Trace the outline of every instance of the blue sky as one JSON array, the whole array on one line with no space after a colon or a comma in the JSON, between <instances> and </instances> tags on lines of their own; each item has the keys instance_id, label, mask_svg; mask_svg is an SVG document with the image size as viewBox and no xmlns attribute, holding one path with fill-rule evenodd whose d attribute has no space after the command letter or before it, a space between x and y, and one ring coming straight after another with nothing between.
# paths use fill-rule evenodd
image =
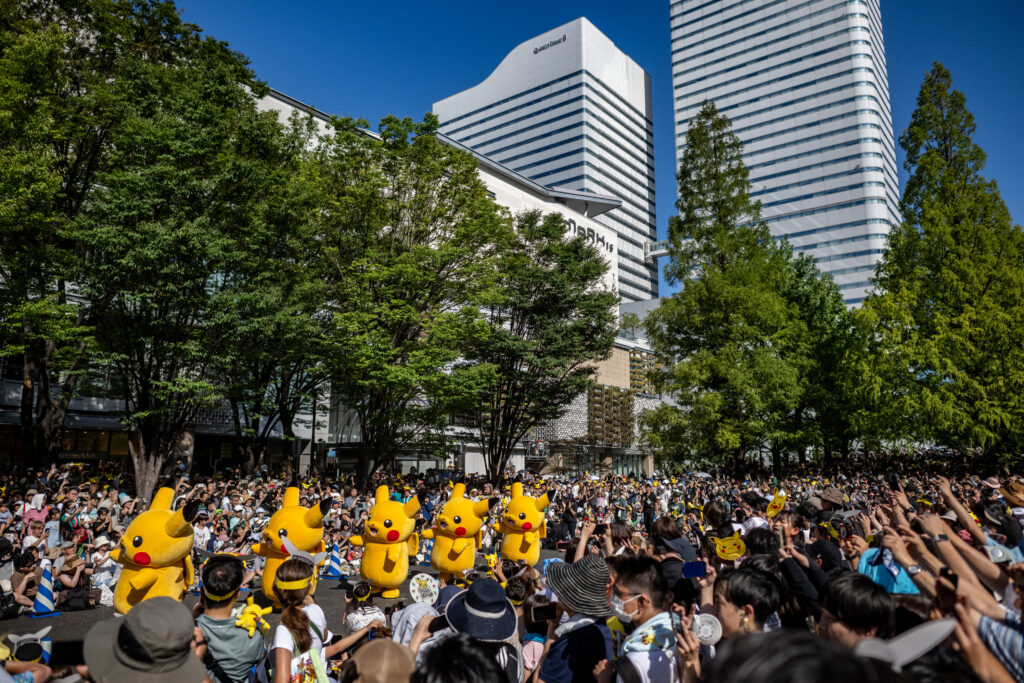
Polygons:
<instances>
[{"instance_id":1,"label":"blue sky","mask_svg":"<svg viewBox=\"0 0 1024 683\"><path fill-rule=\"evenodd\" d=\"M451 0L429 3L405 0L375 3L249 0L180 0L183 17L248 56L257 75L273 87L329 113L367 119L373 125L387 113L421 118L433 102L478 83L521 41L584 15L651 74L653 87L658 235L664 235L676 193L672 122L668 0L600 1L561 0L502 2ZM1024 176L1019 169L1024 156L1024 135L1020 126L1024 108L1024 8L1020 0L881 0L894 127L897 137L908 124L923 76L935 60L943 63L952 73L955 87L964 92L978 127L976 139L989 156L985 175L996 180L1016 222L1024 221Z\"/></svg>"}]
</instances>

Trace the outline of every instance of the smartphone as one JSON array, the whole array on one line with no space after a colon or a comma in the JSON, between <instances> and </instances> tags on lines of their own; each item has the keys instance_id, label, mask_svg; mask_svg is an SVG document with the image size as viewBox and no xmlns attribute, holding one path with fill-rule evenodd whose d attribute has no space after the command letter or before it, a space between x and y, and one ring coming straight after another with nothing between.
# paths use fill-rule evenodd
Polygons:
<instances>
[{"instance_id":1,"label":"smartphone","mask_svg":"<svg viewBox=\"0 0 1024 683\"><path fill-rule=\"evenodd\" d=\"M557 615L557 603L551 603L547 605L534 606L531 611L531 621L536 622L540 622L554 620Z\"/></svg>"},{"instance_id":2,"label":"smartphone","mask_svg":"<svg viewBox=\"0 0 1024 683\"><path fill-rule=\"evenodd\" d=\"M785 548L787 544L786 541L784 527L780 524L777 529L777 533L780 544L780 548Z\"/></svg>"},{"instance_id":3,"label":"smartphone","mask_svg":"<svg viewBox=\"0 0 1024 683\"><path fill-rule=\"evenodd\" d=\"M692 562L684 562L682 570L682 578L701 578L706 576L706 563L702 561L696 561Z\"/></svg>"},{"instance_id":4,"label":"smartphone","mask_svg":"<svg viewBox=\"0 0 1024 683\"><path fill-rule=\"evenodd\" d=\"M595 526L593 534L597 535L606 533L607 529L607 524L602 523Z\"/></svg>"},{"instance_id":5,"label":"smartphone","mask_svg":"<svg viewBox=\"0 0 1024 683\"><path fill-rule=\"evenodd\" d=\"M899 491L899 483L897 475L893 472L887 473L887 481L889 488L893 491Z\"/></svg>"},{"instance_id":6,"label":"smartphone","mask_svg":"<svg viewBox=\"0 0 1024 683\"><path fill-rule=\"evenodd\" d=\"M84 640L68 640L66 641L53 641L49 665L55 667L80 665L85 663L84 654Z\"/></svg>"},{"instance_id":7,"label":"smartphone","mask_svg":"<svg viewBox=\"0 0 1024 683\"><path fill-rule=\"evenodd\" d=\"M445 615L443 614L432 619L427 630L432 634L449 627L449 624Z\"/></svg>"}]
</instances>

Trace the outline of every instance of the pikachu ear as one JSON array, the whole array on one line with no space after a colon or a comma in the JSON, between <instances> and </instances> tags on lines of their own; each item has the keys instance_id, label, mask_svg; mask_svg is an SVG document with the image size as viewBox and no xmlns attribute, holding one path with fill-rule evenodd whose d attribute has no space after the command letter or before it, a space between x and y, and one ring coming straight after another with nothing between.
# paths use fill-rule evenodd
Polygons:
<instances>
[{"instance_id":1,"label":"pikachu ear","mask_svg":"<svg viewBox=\"0 0 1024 683\"><path fill-rule=\"evenodd\" d=\"M416 495L411 497L403 506L403 512L407 518L414 518L420 511L421 507L419 492Z\"/></svg>"},{"instance_id":2,"label":"pikachu ear","mask_svg":"<svg viewBox=\"0 0 1024 683\"><path fill-rule=\"evenodd\" d=\"M457 483L453 488L451 498L463 498L465 495L465 490L466 488L464 483Z\"/></svg>"},{"instance_id":3,"label":"pikachu ear","mask_svg":"<svg viewBox=\"0 0 1024 683\"><path fill-rule=\"evenodd\" d=\"M549 502L549 497L546 492L539 497L535 499L535 506L537 510L544 510L548 506Z\"/></svg>"},{"instance_id":4,"label":"pikachu ear","mask_svg":"<svg viewBox=\"0 0 1024 683\"><path fill-rule=\"evenodd\" d=\"M193 535L193 529L191 523L197 515L200 501L194 499L187 504L182 508L174 512L170 518L164 523L164 530L167 535L172 538L181 538Z\"/></svg>"},{"instance_id":5,"label":"pikachu ear","mask_svg":"<svg viewBox=\"0 0 1024 683\"><path fill-rule=\"evenodd\" d=\"M481 518L485 517L490 509L492 507L500 500L496 497L485 500L481 500L473 504L473 512L474 516Z\"/></svg>"},{"instance_id":6,"label":"pikachu ear","mask_svg":"<svg viewBox=\"0 0 1024 683\"><path fill-rule=\"evenodd\" d=\"M511 497L514 498L519 497L523 495L523 486L521 482L516 482L512 484Z\"/></svg>"},{"instance_id":7,"label":"pikachu ear","mask_svg":"<svg viewBox=\"0 0 1024 683\"><path fill-rule=\"evenodd\" d=\"M303 516L304 524L310 528L319 528L323 526L323 519L326 513L330 509L331 499L324 499L319 505L315 505L307 509Z\"/></svg>"},{"instance_id":8,"label":"pikachu ear","mask_svg":"<svg viewBox=\"0 0 1024 683\"><path fill-rule=\"evenodd\" d=\"M299 505L299 491L298 487L289 487L286 488L283 500L282 507L296 506Z\"/></svg>"},{"instance_id":9,"label":"pikachu ear","mask_svg":"<svg viewBox=\"0 0 1024 683\"><path fill-rule=\"evenodd\" d=\"M389 488L385 485L381 485L376 489L375 494L375 504L378 504L386 502L389 500Z\"/></svg>"},{"instance_id":10,"label":"pikachu ear","mask_svg":"<svg viewBox=\"0 0 1024 683\"><path fill-rule=\"evenodd\" d=\"M149 508L151 510L170 510L172 506L174 497L174 490L168 487L162 487L156 493Z\"/></svg>"}]
</instances>

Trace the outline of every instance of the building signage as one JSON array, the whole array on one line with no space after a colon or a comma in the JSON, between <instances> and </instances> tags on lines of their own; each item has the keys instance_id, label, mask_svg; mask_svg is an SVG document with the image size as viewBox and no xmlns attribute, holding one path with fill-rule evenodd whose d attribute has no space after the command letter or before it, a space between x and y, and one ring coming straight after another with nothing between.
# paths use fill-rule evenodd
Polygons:
<instances>
[{"instance_id":1,"label":"building signage","mask_svg":"<svg viewBox=\"0 0 1024 683\"><path fill-rule=\"evenodd\" d=\"M567 218L565 221L567 233L579 235L591 243L599 249L603 249L610 253L614 253L614 244L592 228L577 224L573 219Z\"/></svg>"},{"instance_id":2,"label":"building signage","mask_svg":"<svg viewBox=\"0 0 1024 683\"><path fill-rule=\"evenodd\" d=\"M567 39L567 35L563 33L563 36L559 38L550 41L544 44L534 48L533 53L536 54L542 51L559 44L565 42Z\"/></svg>"}]
</instances>

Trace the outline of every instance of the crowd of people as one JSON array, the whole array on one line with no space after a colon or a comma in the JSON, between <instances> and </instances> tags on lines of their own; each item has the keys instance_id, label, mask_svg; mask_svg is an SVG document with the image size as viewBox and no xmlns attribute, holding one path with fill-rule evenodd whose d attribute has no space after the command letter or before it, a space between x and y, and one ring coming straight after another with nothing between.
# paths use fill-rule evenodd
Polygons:
<instances>
[{"instance_id":1,"label":"crowd of people","mask_svg":"<svg viewBox=\"0 0 1024 683\"><path fill-rule=\"evenodd\" d=\"M281 623L265 635L258 617L242 628L239 613L262 580L262 558L251 554L290 483L264 472L188 476L180 463L166 478L178 508L198 499L201 508L194 522L195 608L164 597L142 601L121 618L96 623L84 641L84 664L64 671L38 663L8 661L0 675L23 681L70 675L98 681L368 681L429 683L787 681L1024 681L1024 625L1020 616L1024 578L1024 480L1007 470L979 472L971 457L936 450L882 454L856 453L840 460L791 466L785 474L681 471L650 476L515 474L531 491L548 493L542 559L535 567L495 557L501 536L485 524L476 569L448 580L418 577L401 603L374 597L358 575L360 548L348 541L361 530L374 501L373 487L386 482L396 499L420 498L420 530L430 526L456 481L465 483L467 498L492 501L491 522L499 520L512 480L494 482L452 471L378 473L366 488L345 479L299 481L303 506L331 500L324 522L324 540L346 577L329 580L319 559L298 552L279 567L272 581ZM0 609L5 617L33 611L45 569L52 577L55 608L71 611L108 603L121 567L109 557L131 520L147 508L119 469L71 464L0 478ZM322 609L316 591L336 584L345 591L345 610ZM430 571L430 541L422 541L411 574ZM50 637L61 639L59 618Z\"/></svg>"}]
</instances>

